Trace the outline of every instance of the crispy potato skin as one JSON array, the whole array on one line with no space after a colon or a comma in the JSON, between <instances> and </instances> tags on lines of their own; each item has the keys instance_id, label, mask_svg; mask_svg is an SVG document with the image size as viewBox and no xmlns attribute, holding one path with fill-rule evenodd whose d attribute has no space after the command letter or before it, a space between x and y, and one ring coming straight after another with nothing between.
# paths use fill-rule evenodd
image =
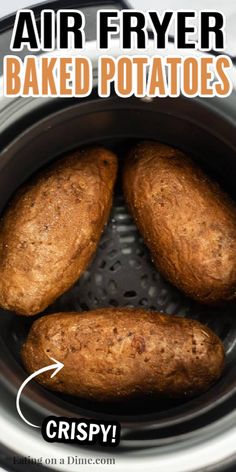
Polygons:
<instances>
[{"instance_id":1,"label":"crispy potato skin","mask_svg":"<svg viewBox=\"0 0 236 472\"><path fill-rule=\"evenodd\" d=\"M42 317L33 323L27 339L22 349L22 357L25 368L30 373L52 363L50 356L63 363L64 367L52 380L48 372L37 377L37 381L49 389L99 401L127 399L145 394L182 398L187 395L196 395L208 389L220 377L224 363L224 348L218 337L210 330L199 322L174 316L164 315L139 309L123 308L107 308L83 313L59 313Z\"/></svg>"},{"instance_id":2,"label":"crispy potato skin","mask_svg":"<svg viewBox=\"0 0 236 472\"><path fill-rule=\"evenodd\" d=\"M123 181L124 194L129 208L146 243L150 250L154 263L163 275L170 281L189 296L203 303L210 304L216 304L236 298L236 207L229 197L184 154L179 150L157 142L142 142L131 151L124 170Z\"/></svg>"},{"instance_id":3,"label":"crispy potato skin","mask_svg":"<svg viewBox=\"0 0 236 472\"><path fill-rule=\"evenodd\" d=\"M106 149L96 147L81 151L76 151L58 161L40 174L18 192L3 216L0 226L0 307L25 315L33 315L42 311L60 295L71 287L88 265L96 249L101 234L110 212L114 182L116 177L117 169L117 159L115 155Z\"/></svg>"}]
</instances>

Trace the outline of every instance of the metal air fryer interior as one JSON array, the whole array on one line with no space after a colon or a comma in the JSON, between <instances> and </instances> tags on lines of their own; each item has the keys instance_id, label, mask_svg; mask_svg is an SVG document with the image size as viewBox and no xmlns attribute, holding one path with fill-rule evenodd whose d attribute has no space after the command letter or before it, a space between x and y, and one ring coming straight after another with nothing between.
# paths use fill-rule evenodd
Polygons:
<instances>
[{"instance_id":1,"label":"metal air fryer interior","mask_svg":"<svg viewBox=\"0 0 236 472\"><path fill-rule=\"evenodd\" d=\"M136 306L197 319L206 324L217 333L224 343L226 352L226 365L222 378L206 393L194 399L178 402L168 401L160 403L154 399L114 404L100 403L53 393L34 383L24 392L24 407L30 420L52 414L88 417L115 418L126 426L126 439L131 439L134 445L140 439L161 439L191 432L216 420L232 410L236 395L236 325L235 308L217 309L202 306L186 297L162 278L153 265L148 252L136 227L126 209L122 195L120 174L116 187L113 208L109 223L105 229L93 262L75 286L48 308L47 313L62 311L80 311L109 306ZM105 100L98 100L95 96L82 102L71 100L48 101L43 107L22 111L21 119L2 136L2 142L12 141L3 149L0 165L0 201L2 210L15 190L37 170L53 159L76 147L97 143L112 148L119 155L120 171L127 151L132 144L142 139L157 139L188 151L199 164L218 179L225 189L235 197L234 184L236 169L236 144L231 117L227 118L222 108L218 108L217 100L210 105L208 100L162 99L150 101L130 98L123 100L113 96ZM1 311L0 324L0 360L2 376L3 394L8 395L8 402L14 410L15 394L26 375L20 361L20 348L34 319L29 319Z\"/></svg>"}]
</instances>

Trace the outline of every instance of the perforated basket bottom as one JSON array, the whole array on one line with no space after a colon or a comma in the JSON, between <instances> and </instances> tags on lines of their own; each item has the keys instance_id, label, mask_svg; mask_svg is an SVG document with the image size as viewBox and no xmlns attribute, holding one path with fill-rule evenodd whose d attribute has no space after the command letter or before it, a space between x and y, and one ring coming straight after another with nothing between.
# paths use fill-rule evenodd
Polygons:
<instances>
[{"instance_id":1,"label":"perforated basket bottom","mask_svg":"<svg viewBox=\"0 0 236 472\"><path fill-rule=\"evenodd\" d=\"M83 275L73 289L64 295L51 307L49 311L75 309L79 311L108 306L132 306L152 309L169 313L180 313L185 314L189 303L180 293L164 280L155 269L152 263L147 249L135 225L124 204L123 197L116 196L110 220L104 231L95 257L90 267Z\"/></svg>"},{"instance_id":2,"label":"perforated basket bottom","mask_svg":"<svg viewBox=\"0 0 236 472\"><path fill-rule=\"evenodd\" d=\"M157 271L152 263L149 253L131 217L128 213L123 198L120 194L115 196L114 203L110 219L103 233L100 243L93 261L88 269L74 286L47 309L45 313L53 313L61 311L81 311L94 309L99 307L122 306L139 307L196 319L207 325L218 334L224 343L227 357L226 368L230 371L231 367L235 361L235 332L236 325L235 318L233 313L202 306L189 299L165 280ZM102 404L57 394L52 395L61 398L69 404L94 411L119 414L147 414L154 411L168 410L176 406L180 402L167 401L159 403L155 400L146 402L134 401L130 404L119 404L115 406L111 404ZM20 350L33 319L26 319L22 317L13 316L8 331L10 339L10 348L18 362L20 362ZM224 392L227 373L217 387L217 397L220 391ZM211 389L214 402L214 393L215 385ZM47 391L39 387L46 395Z\"/></svg>"}]
</instances>

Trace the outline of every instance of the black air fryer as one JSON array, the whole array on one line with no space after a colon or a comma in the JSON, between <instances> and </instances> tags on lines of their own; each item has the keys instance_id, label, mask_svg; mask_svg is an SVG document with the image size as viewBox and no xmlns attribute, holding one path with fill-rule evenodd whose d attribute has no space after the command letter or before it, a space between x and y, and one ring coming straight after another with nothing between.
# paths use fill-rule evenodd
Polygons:
<instances>
[{"instance_id":1,"label":"black air fryer","mask_svg":"<svg viewBox=\"0 0 236 472\"><path fill-rule=\"evenodd\" d=\"M170 401L162 402L154 401L119 404L98 403L50 392L33 381L25 390L20 403L25 416L37 425L48 415L117 420L122 424L122 437L120 447L112 450L46 443L42 438L40 429L30 428L18 416L15 405L17 391L27 375L21 363L20 351L33 319L18 317L13 313L1 312L0 321L0 415L1 464L7 470L45 470L49 468L62 471L87 470L89 466L64 463L60 465L59 458L71 456L97 458L115 458L116 464L103 466L106 471L144 470L162 472L231 471L236 470L236 309L215 309L203 306L189 299L162 278L153 265L148 251L124 204L119 176L115 192L113 210L92 264L74 287L61 297L48 309L47 313L62 311L80 311L110 306L130 306L146 308L196 319L209 326L223 341L226 353L226 365L222 377L210 390L198 397L184 402ZM98 98L96 90L96 67L97 55L94 30L96 10L100 8L124 8L124 3L102 2L59 1L43 4L33 9L39 15L42 8L78 8L86 14L88 48L86 52L93 62L95 73L93 94L85 99L0 98L0 210L2 211L17 188L39 169L69 150L96 143L112 149L118 154L121 167L130 146L140 140L158 140L186 151L236 199L236 93L225 99L188 99L183 97L155 99L119 98L114 95L105 99ZM7 54L15 16L4 19L0 24L1 54ZM58 458L57 463L21 466L16 462L19 456L35 458ZM116 55L120 52L114 46L108 53Z\"/></svg>"}]
</instances>

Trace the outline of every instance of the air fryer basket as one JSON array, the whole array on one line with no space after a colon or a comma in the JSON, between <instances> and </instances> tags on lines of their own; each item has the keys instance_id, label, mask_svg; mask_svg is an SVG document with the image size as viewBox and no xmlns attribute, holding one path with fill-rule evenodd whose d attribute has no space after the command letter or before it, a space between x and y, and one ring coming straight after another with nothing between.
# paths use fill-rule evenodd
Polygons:
<instances>
[{"instance_id":1,"label":"air fryer basket","mask_svg":"<svg viewBox=\"0 0 236 472\"><path fill-rule=\"evenodd\" d=\"M46 415L52 414L98 418L114 418L123 423L123 434L122 447L146 447L155 444L164 444L166 440L176 442L178 437L196 436L196 432L222 418L221 428L225 427L223 419L232 413L236 396L236 325L235 308L219 309L205 307L189 299L163 279L154 267L140 235L126 208L122 195L120 175L116 186L113 210L108 224L105 229L93 262L75 286L48 308L47 313L74 310L79 311L109 306L130 306L147 308L200 320L214 330L224 342L226 353L226 365L222 378L206 393L194 399L183 402L136 401L131 403L110 404L84 400L50 392L34 382L26 389L22 401L23 409L29 420L39 423ZM231 96L231 102L225 100L225 110L219 100L169 99L142 100L133 98L123 100L115 96L101 100L94 95L86 100L26 100L13 118L9 110L9 126L2 130L2 156L0 162L0 201L2 210L15 190L36 171L54 159L71 149L96 143L109 147L118 153L121 168L127 151L133 143L143 139L161 140L189 152L197 162L218 180L235 199L234 186L236 171L236 146L234 117L228 113L235 98ZM0 312L0 364L2 397L14 411L16 392L26 375L20 360L20 348L34 319L19 318L13 313Z\"/></svg>"}]
</instances>

